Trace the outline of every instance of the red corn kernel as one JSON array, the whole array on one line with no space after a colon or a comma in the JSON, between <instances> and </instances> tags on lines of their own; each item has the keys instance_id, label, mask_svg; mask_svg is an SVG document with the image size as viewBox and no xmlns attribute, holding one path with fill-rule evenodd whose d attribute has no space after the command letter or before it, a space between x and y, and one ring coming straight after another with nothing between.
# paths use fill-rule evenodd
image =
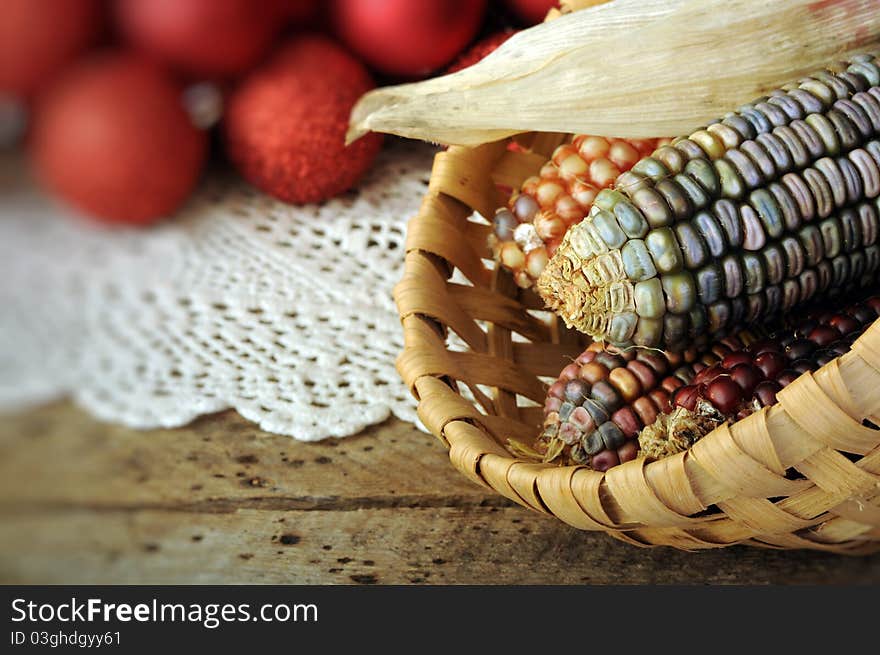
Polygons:
<instances>
[{"instance_id":1,"label":"red corn kernel","mask_svg":"<svg viewBox=\"0 0 880 655\"><path fill-rule=\"evenodd\" d=\"M657 380L657 374L649 365L637 359L627 363L626 368L631 371L638 380L643 389L649 389L655 387Z\"/></svg>"},{"instance_id":2,"label":"red corn kernel","mask_svg":"<svg viewBox=\"0 0 880 655\"><path fill-rule=\"evenodd\" d=\"M548 395L561 400L563 398L566 381L558 380L549 387L548 391Z\"/></svg>"},{"instance_id":3,"label":"red corn kernel","mask_svg":"<svg viewBox=\"0 0 880 655\"><path fill-rule=\"evenodd\" d=\"M666 376L661 383L661 388L670 394L671 394L677 389L685 384L682 380L674 376Z\"/></svg>"},{"instance_id":4,"label":"red corn kernel","mask_svg":"<svg viewBox=\"0 0 880 655\"><path fill-rule=\"evenodd\" d=\"M790 364L788 368L801 374L815 370L817 368L814 363L810 360L806 359L799 359L794 361Z\"/></svg>"},{"instance_id":5,"label":"red corn kernel","mask_svg":"<svg viewBox=\"0 0 880 655\"><path fill-rule=\"evenodd\" d=\"M654 370L653 371L659 375L663 374L667 371L669 364L666 359L650 352L640 352L637 356L637 361L643 362Z\"/></svg>"},{"instance_id":6,"label":"red corn kernel","mask_svg":"<svg viewBox=\"0 0 880 655\"><path fill-rule=\"evenodd\" d=\"M741 352L733 352L724 357L724 358L721 362L721 366L726 369L731 369L736 365L745 363L747 364L751 364L754 358L748 353L740 351Z\"/></svg>"},{"instance_id":7,"label":"red corn kernel","mask_svg":"<svg viewBox=\"0 0 880 655\"><path fill-rule=\"evenodd\" d=\"M785 388L787 386L795 380L802 374L797 371L792 369L785 369L777 376L776 380L779 384L781 388Z\"/></svg>"},{"instance_id":8,"label":"red corn kernel","mask_svg":"<svg viewBox=\"0 0 880 655\"><path fill-rule=\"evenodd\" d=\"M770 380L775 379L780 372L786 368L787 362L785 357L778 352L766 351L760 354L755 358L754 363L762 372L765 378Z\"/></svg>"},{"instance_id":9,"label":"red corn kernel","mask_svg":"<svg viewBox=\"0 0 880 655\"><path fill-rule=\"evenodd\" d=\"M742 391L739 385L729 377L718 377L707 386L706 393L706 397L718 411L724 414L729 414L733 412L740 403L742 399Z\"/></svg>"},{"instance_id":10,"label":"red corn kernel","mask_svg":"<svg viewBox=\"0 0 880 655\"><path fill-rule=\"evenodd\" d=\"M715 364L710 366L696 374L693 381L695 383L706 383L710 382L720 375L726 372L724 368L721 364Z\"/></svg>"},{"instance_id":11,"label":"red corn kernel","mask_svg":"<svg viewBox=\"0 0 880 655\"><path fill-rule=\"evenodd\" d=\"M676 390L672 397L672 405L678 407L682 407L693 412L700 395L700 385L686 385Z\"/></svg>"},{"instance_id":12,"label":"red corn kernel","mask_svg":"<svg viewBox=\"0 0 880 655\"><path fill-rule=\"evenodd\" d=\"M837 330L842 336L858 330L861 326L859 322L850 316L843 314L837 314L830 319L829 324Z\"/></svg>"},{"instance_id":13,"label":"red corn kernel","mask_svg":"<svg viewBox=\"0 0 880 655\"><path fill-rule=\"evenodd\" d=\"M631 439L637 436L642 426L636 413L631 407L623 407L615 412L610 419L619 427L626 438Z\"/></svg>"},{"instance_id":14,"label":"red corn kernel","mask_svg":"<svg viewBox=\"0 0 880 655\"><path fill-rule=\"evenodd\" d=\"M639 449L638 442L632 439L617 450L618 457L621 463L622 463L636 459Z\"/></svg>"},{"instance_id":15,"label":"red corn kernel","mask_svg":"<svg viewBox=\"0 0 880 655\"><path fill-rule=\"evenodd\" d=\"M808 339L796 339L789 344L785 349L785 355L792 360L809 357L818 347L816 343ZM768 378L776 377L768 375Z\"/></svg>"},{"instance_id":16,"label":"red corn kernel","mask_svg":"<svg viewBox=\"0 0 880 655\"><path fill-rule=\"evenodd\" d=\"M593 469L602 472L604 472L620 463L618 455L616 451L604 450L591 458L590 464Z\"/></svg>"},{"instance_id":17,"label":"red corn kernel","mask_svg":"<svg viewBox=\"0 0 880 655\"><path fill-rule=\"evenodd\" d=\"M870 308L864 305L857 305L847 309L847 313L850 315L862 324L866 324L872 322L876 316L876 313Z\"/></svg>"},{"instance_id":18,"label":"red corn kernel","mask_svg":"<svg viewBox=\"0 0 880 655\"><path fill-rule=\"evenodd\" d=\"M755 389L754 396L763 407L775 405L777 401L776 394L781 388L777 382L770 380L766 380L760 383Z\"/></svg>"},{"instance_id":19,"label":"red corn kernel","mask_svg":"<svg viewBox=\"0 0 880 655\"><path fill-rule=\"evenodd\" d=\"M566 381L575 379L579 374L582 368L576 364L568 364L562 371L559 377L560 380L564 380Z\"/></svg>"},{"instance_id":20,"label":"red corn kernel","mask_svg":"<svg viewBox=\"0 0 880 655\"><path fill-rule=\"evenodd\" d=\"M587 350L580 354L575 361L575 363L582 365L590 363L594 359L596 355L596 351Z\"/></svg>"},{"instance_id":21,"label":"red corn kernel","mask_svg":"<svg viewBox=\"0 0 880 655\"><path fill-rule=\"evenodd\" d=\"M596 426L594 421L585 407L577 407L572 412L567 421L582 433L589 433L595 430Z\"/></svg>"},{"instance_id":22,"label":"red corn kernel","mask_svg":"<svg viewBox=\"0 0 880 655\"><path fill-rule=\"evenodd\" d=\"M649 392L648 396L660 412L667 413L670 409L670 393L661 388L655 388Z\"/></svg>"},{"instance_id":23,"label":"red corn kernel","mask_svg":"<svg viewBox=\"0 0 880 655\"><path fill-rule=\"evenodd\" d=\"M782 350L778 343L769 339L762 339L752 343L747 349L751 353L756 356L760 355L767 352L781 353Z\"/></svg>"},{"instance_id":24,"label":"red corn kernel","mask_svg":"<svg viewBox=\"0 0 880 655\"><path fill-rule=\"evenodd\" d=\"M637 355L636 351L633 349L627 349L619 352L619 356L623 358L625 362L629 362L635 360Z\"/></svg>"},{"instance_id":25,"label":"red corn kernel","mask_svg":"<svg viewBox=\"0 0 880 655\"><path fill-rule=\"evenodd\" d=\"M653 424L656 420L658 413L658 408L649 396L644 396L634 401L632 407L643 425L646 426Z\"/></svg>"},{"instance_id":26,"label":"red corn kernel","mask_svg":"<svg viewBox=\"0 0 880 655\"><path fill-rule=\"evenodd\" d=\"M873 296L863 302L876 313L880 317L880 296Z\"/></svg>"},{"instance_id":27,"label":"red corn kernel","mask_svg":"<svg viewBox=\"0 0 880 655\"><path fill-rule=\"evenodd\" d=\"M807 336L808 339L821 347L829 345L841 337L838 330L830 325L819 325L810 332Z\"/></svg>"},{"instance_id":28,"label":"red corn kernel","mask_svg":"<svg viewBox=\"0 0 880 655\"><path fill-rule=\"evenodd\" d=\"M558 398L550 396L546 400L544 406L544 414L546 415L552 412L558 412L562 404L562 400Z\"/></svg>"},{"instance_id":29,"label":"red corn kernel","mask_svg":"<svg viewBox=\"0 0 880 655\"><path fill-rule=\"evenodd\" d=\"M730 369L730 377L741 389L744 397L751 396L755 388L764 378L762 372L755 366L749 363L740 363Z\"/></svg>"},{"instance_id":30,"label":"red corn kernel","mask_svg":"<svg viewBox=\"0 0 880 655\"><path fill-rule=\"evenodd\" d=\"M794 331L794 338L806 338L809 333L816 327L819 325L819 322L814 319L808 319L801 322Z\"/></svg>"}]
</instances>

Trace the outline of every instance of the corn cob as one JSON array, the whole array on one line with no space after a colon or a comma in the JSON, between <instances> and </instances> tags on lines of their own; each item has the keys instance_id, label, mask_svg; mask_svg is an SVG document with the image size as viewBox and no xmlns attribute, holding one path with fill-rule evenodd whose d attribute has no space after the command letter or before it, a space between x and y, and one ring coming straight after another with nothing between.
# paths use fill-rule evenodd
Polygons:
<instances>
[{"instance_id":1,"label":"corn cob","mask_svg":"<svg viewBox=\"0 0 880 655\"><path fill-rule=\"evenodd\" d=\"M507 207L498 210L493 221L494 230L489 243L496 261L512 272L517 285L524 288L532 286L557 248L569 227L581 221L587 214L597 193L602 189L610 187L618 175L631 169L640 159L653 151L666 140L657 139L641 140L610 139L588 135L577 135L570 142L559 146L537 175L526 179L518 190L512 194Z\"/></svg>"},{"instance_id":2,"label":"corn cob","mask_svg":"<svg viewBox=\"0 0 880 655\"><path fill-rule=\"evenodd\" d=\"M880 296L875 296L837 312L817 310L763 338L746 329L715 342L710 347L669 354L636 348L614 353L594 343L571 364L565 367L556 381L550 386L544 406L544 429L538 441L538 451L544 461L559 459L604 471L616 464L634 459L640 451L654 458L684 449L725 420L737 420L765 406L776 404L776 392L807 371L812 371L848 351L855 338L880 315Z\"/></svg>"},{"instance_id":3,"label":"corn cob","mask_svg":"<svg viewBox=\"0 0 880 655\"><path fill-rule=\"evenodd\" d=\"M596 195L590 215L567 232L536 286L547 305L573 327L603 342L678 350L727 333L736 326L769 319L807 301L869 282L880 265L880 199L880 68L872 56L862 56L831 71L823 71L744 106L715 123L660 148L617 178L614 187Z\"/></svg>"}]
</instances>

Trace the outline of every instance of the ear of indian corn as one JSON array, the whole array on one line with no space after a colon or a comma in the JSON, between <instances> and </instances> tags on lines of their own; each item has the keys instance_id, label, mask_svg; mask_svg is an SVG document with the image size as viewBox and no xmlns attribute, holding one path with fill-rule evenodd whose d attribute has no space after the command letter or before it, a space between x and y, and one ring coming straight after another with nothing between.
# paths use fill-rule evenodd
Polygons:
<instances>
[{"instance_id":1,"label":"ear of indian corn","mask_svg":"<svg viewBox=\"0 0 880 655\"><path fill-rule=\"evenodd\" d=\"M715 123L661 147L615 179L614 189L598 193L588 216L567 232L536 285L547 305L573 327L601 341L623 346L633 345L679 350L724 334L736 326L770 319L818 296L827 296L870 281L880 265L880 198L880 68L873 56L862 56L771 93L731 113Z\"/></svg>"},{"instance_id":2,"label":"ear of indian corn","mask_svg":"<svg viewBox=\"0 0 880 655\"><path fill-rule=\"evenodd\" d=\"M587 215L598 192L610 187L620 174L629 170L642 158L652 152L666 140L655 139L639 140L614 139L588 135L576 135L571 141L556 148L552 156L535 176L530 177L512 194L507 206L498 210L493 220L493 232L490 236L489 245L497 262L512 273L518 286L530 288L538 278L568 229Z\"/></svg>"},{"instance_id":3,"label":"ear of indian corn","mask_svg":"<svg viewBox=\"0 0 880 655\"><path fill-rule=\"evenodd\" d=\"M776 392L805 372L812 371L848 351L852 342L880 315L880 295L837 311L816 310L765 338L744 329L704 347L676 353L638 349L611 352L595 342L571 364L565 367L556 381L550 386L544 407L544 425L537 446L545 461L557 460L588 465L599 471L635 458L640 450L647 456L658 457L685 449L724 420L734 421L776 401Z\"/></svg>"}]
</instances>

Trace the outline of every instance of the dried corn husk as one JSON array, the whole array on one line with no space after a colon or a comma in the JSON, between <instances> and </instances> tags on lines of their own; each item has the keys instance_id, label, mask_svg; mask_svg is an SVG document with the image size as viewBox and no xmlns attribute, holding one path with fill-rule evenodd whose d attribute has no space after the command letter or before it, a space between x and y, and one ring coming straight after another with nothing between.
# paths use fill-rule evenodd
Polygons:
<instances>
[{"instance_id":1,"label":"dried corn husk","mask_svg":"<svg viewBox=\"0 0 880 655\"><path fill-rule=\"evenodd\" d=\"M642 139L660 134L685 134L729 110L772 89L856 53L875 50L880 42L880 12L877 0L616 0L563 15L515 35L481 62L457 73L422 82L378 89L365 95L352 111L349 142L370 130L450 144L475 145L525 131L576 132Z\"/></svg>"}]
</instances>

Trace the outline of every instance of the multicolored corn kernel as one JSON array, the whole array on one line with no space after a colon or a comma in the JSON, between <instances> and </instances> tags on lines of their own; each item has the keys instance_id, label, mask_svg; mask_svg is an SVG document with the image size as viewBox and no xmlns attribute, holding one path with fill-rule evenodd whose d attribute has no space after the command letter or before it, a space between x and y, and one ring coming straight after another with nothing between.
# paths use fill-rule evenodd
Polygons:
<instances>
[{"instance_id":1,"label":"multicolored corn kernel","mask_svg":"<svg viewBox=\"0 0 880 655\"><path fill-rule=\"evenodd\" d=\"M567 325L619 347L640 346L673 350L692 347L696 338L716 338L746 323L764 322L809 301L873 282L880 266L880 123L880 67L873 57L865 56L775 91L735 111L705 128L660 147L617 178L612 189L599 191L586 218L567 231L536 285L547 306L561 316Z\"/></svg>"},{"instance_id":2,"label":"multicolored corn kernel","mask_svg":"<svg viewBox=\"0 0 880 655\"><path fill-rule=\"evenodd\" d=\"M776 393L805 372L815 370L834 358L846 353L857 336L880 315L880 296L874 296L834 312L825 307L805 312L788 324L780 324L775 331L760 339L754 331L743 330L700 348L693 348L680 352L665 352L635 348L617 351L594 342L560 373L559 378L549 387L544 406L544 424L536 446L543 460L586 465L600 471L635 458L640 453L654 458L677 452L689 446L724 421L735 421L776 402Z\"/></svg>"},{"instance_id":3,"label":"multicolored corn kernel","mask_svg":"<svg viewBox=\"0 0 880 655\"><path fill-rule=\"evenodd\" d=\"M571 225L580 222L587 215L598 192L611 186L620 174L630 170L635 163L666 141L661 139L635 140L614 139L588 135L577 135L569 142L559 146L537 175L524 181L520 189L513 193L507 207L498 210L493 220L493 232L489 240L495 260L512 272L518 285L527 289L536 281ZM528 230L516 229L528 225Z\"/></svg>"}]
</instances>

